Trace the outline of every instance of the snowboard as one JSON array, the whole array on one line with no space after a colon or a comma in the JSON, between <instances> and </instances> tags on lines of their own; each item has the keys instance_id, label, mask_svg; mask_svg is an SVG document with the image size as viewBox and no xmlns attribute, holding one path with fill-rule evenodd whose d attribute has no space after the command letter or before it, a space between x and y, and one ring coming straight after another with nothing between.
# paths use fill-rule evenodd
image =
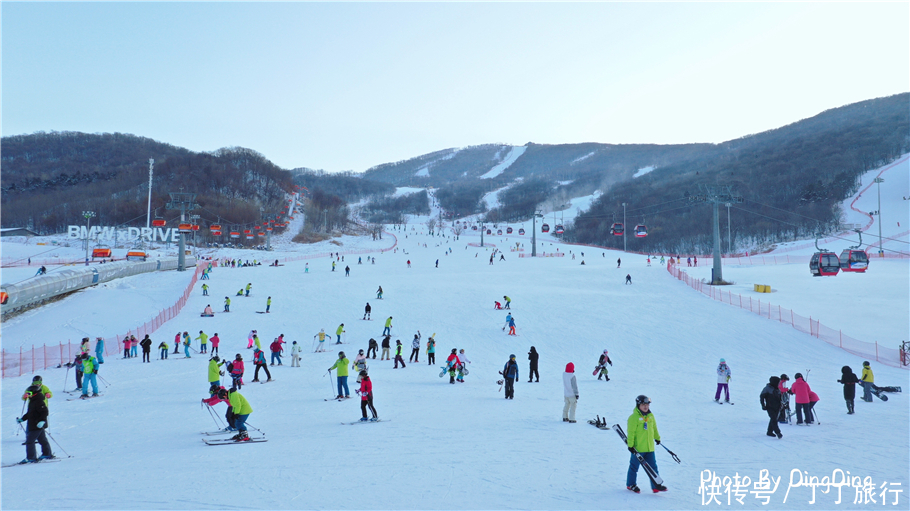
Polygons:
<instances>
[{"instance_id":1,"label":"snowboard","mask_svg":"<svg viewBox=\"0 0 910 511\"><path fill-rule=\"evenodd\" d=\"M888 396L883 393L880 389L873 386L874 387L870 390L871 394L883 401L888 401Z\"/></svg>"},{"instance_id":2,"label":"snowboard","mask_svg":"<svg viewBox=\"0 0 910 511\"><path fill-rule=\"evenodd\" d=\"M200 314L200 317L214 317L214 314Z\"/></svg>"},{"instance_id":3,"label":"snowboard","mask_svg":"<svg viewBox=\"0 0 910 511\"><path fill-rule=\"evenodd\" d=\"M602 366L601 365L597 365L594 370L592 374L595 377L602 368Z\"/></svg>"}]
</instances>

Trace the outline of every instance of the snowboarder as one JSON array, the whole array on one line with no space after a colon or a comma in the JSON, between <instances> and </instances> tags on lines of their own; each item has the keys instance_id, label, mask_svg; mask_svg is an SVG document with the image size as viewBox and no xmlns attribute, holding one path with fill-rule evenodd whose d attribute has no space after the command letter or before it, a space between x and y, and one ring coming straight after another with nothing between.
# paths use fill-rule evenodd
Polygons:
<instances>
[{"instance_id":1,"label":"snowboarder","mask_svg":"<svg viewBox=\"0 0 910 511\"><path fill-rule=\"evenodd\" d=\"M450 377L450 385L455 383L456 370L460 365L460 360L457 354L457 349L453 348L450 355L446 358L446 365L443 371L444 372L440 374L440 378L446 372L448 372Z\"/></svg>"},{"instance_id":2,"label":"snowboarder","mask_svg":"<svg viewBox=\"0 0 910 511\"><path fill-rule=\"evenodd\" d=\"M421 335L419 331L415 335L412 341L412 351L409 357L409 362L418 363L419 351L421 343Z\"/></svg>"},{"instance_id":3,"label":"snowboarder","mask_svg":"<svg viewBox=\"0 0 910 511\"><path fill-rule=\"evenodd\" d=\"M471 362L467 357L463 348L458 351L458 361L456 381L459 382L464 383L464 377L468 372L466 365Z\"/></svg>"},{"instance_id":4,"label":"snowboarder","mask_svg":"<svg viewBox=\"0 0 910 511\"><path fill-rule=\"evenodd\" d=\"M617 261L617 268L620 268L621 264L621 258L618 258Z\"/></svg>"},{"instance_id":5,"label":"snowboarder","mask_svg":"<svg viewBox=\"0 0 910 511\"><path fill-rule=\"evenodd\" d=\"M382 350L380 360L390 360L390 335L384 336L381 344Z\"/></svg>"},{"instance_id":6,"label":"snowboarder","mask_svg":"<svg viewBox=\"0 0 910 511\"><path fill-rule=\"evenodd\" d=\"M435 337L435 333L428 338L427 349L428 365L435 365L435 349L436 345L434 337Z\"/></svg>"},{"instance_id":7,"label":"snowboarder","mask_svg":"<svg viewBox=\"0 0 910 511\"><path fill-rule=\"evenodd\" d=\"M365 306L365 313L363 319L364 320L371 320L371 307L369 303L367 302Z\"/></svg>"},{"instance_id":8,"label":"snowboarder","mask_svg":"<svg viewBox=\"0 0 910 511\"><path fill-rule=\"evenodd\" d=\"M533 379L536 374L537 382L539 382L539 376L538 365L539 355L534 346L532 346L528 354L529 364L529 384ZM574 410L573 412L573 419L574 417Z\"/></svg>"},{"instance_id":9,"label":"snowboarder","mask_svg":"<svg viewBox=\"0 0 910 511\"><path fill-rule=\"evenodd\" d=\"M345 333L344 327L344 323L341 323L337 329L336 330L336 336L337 342L334 344L342 344L341 338L341 334Z\"/></svg>"},{"instance_id":10,"label":"snowboarder","mask_svg":"<svg viewBox=\"0 0 910 511\"><path fill-rule=\"evenodd\" d=\"M503 296L504 302L505 300L505 304L504 308L506 309L510 309L511 299L511 298L507 296Z\"/></svg>"},{"instance_id":11,"label":"snowboarder","mask_svg":"<svg viewBox=\"0 0 910 511\"><path fill-rule=\"evenodd\" d=\"M348 277L349 277L350 273L350 268L351 267L347 266L345 268L345 276Z\"/></svg>"},{"instance_id":12,"label":"snowboarder","mask_svg":"<svg viewBox=\"0 0 910 511\"><path fill-rule=\"evenodd\" d=\"M404 369L406 366L403 360L402 354L403 346L400 340L396 340L396 344L395 351L396 349L394 360L395 364L393 368L394 369L398 368L399 362Z\"/></svg>"},{"instance_id":13,"label":"snowboarder","mask_svg":"<svg viewBox=\"0 0 910 511\"><path fill-rule=\"evenodd\" d=\"M519 370L515 355L511 354L508 361L507 361L501 374L505 377L505 399L514 399L514 382L519 378Z\"/></svg>"},{"instance_id":14,"label":"snowboarder","mask_svg":"<svg viewBox=\"0 0 910 511\"><path fill-rule=\"evenodd\" d=\"M140 343L140 345L142 348L142 361L143 363L147 362L150 363L150 356L152 341L147 333L144 338Z\"/></svg>"},{"instance_id":15,"label":"snowboarder","mask_svg":"<svg viewBox=\"0 0 910 511\"><path fill-rule=\"evenodd\" d=\"M808 384L804 380L801 373L796 373L794 382L791 387L796 403L797 421L797 425L804 424L804 414L805 414L805 424L812 424L812 417L810 409L810 395L811 389Z\"/></svg>"},{"instance_id":16,"label":"snowboarder","mask_svg":"<svg viewBox=\"0 0 910 511\"><path fill-rule=\"evenodd\" d=\"M232 378L232 388L241 388L243 383L242 378L244 371L244 363L241 354L235 354L235 360L231 363L229 363L227 368Z\"/></svg>"},{"instance_id":17,"label":"snowboarder","mask_svg":"<svg viewBox=\"0 0 910 511\"><path fill-rule=\"evenodd\" d=\"M612 367L612 362L608 355L608 350L605 349L601 355L600 355L598 363L594 373L598 373L598 381L603 377L606 381L610 381L608 374L607 363Z\"/></svg>"},{"instance_id":18,"label":"snowboarder","mask_svg":"<svg viewBox=\"0 0 910 511\"><path fill-rule=\"evenodd\" d=\"M625 284L627 285L631 285L632 283L631 275L629 274L628 273L625 279Z\"/></svg>"},{"instance_id":19,"label":"snowboarder","mask_svg":"<svg viewBox=\"0 0 910 511\"><path fill-rule=\"evenodd\" d=\"M345 352L339 351L338 358L333 366L328 369L330 373L333 369L337 369L337 386L338 394L335 399L341 399L349 397L349 391L347 382L348 374L348 365L350 362L345 356Z\"/></svg>"},{"instance_id":20,"label":"snowboarder","mask_svg":"<svg viewBox=\"0 0 910 511\"><path fill-rule=\"evenodd\" d=\"M51 448L46 436L48 413L45 394L42 390L40 380L37 385L32 385L25 389L28 403L26 412L21 418L17 418L18 423L27 422L26 435L26 457L21 463L31 463L41 460L54 458ZM41 445L42 453L41 458L37 457L35 442Z\"/></svg>"},{"instance_id":21,"label":"snowboarder","mask_svg":"<svg viewBox=\"0 0 910 511\"><path fill-rule=\"evenodd\" d=\"M210 304L207 304L201 316L206 317L213 317L214 313L212 308Z\"/></svg>"},{"instance_id":22,"label":"snowboarder","mask_svg":"<svg viewBox=\"0 0 910 511\"><path fill-rule=\"evenodd\" d=\"M563 376L564 390L564 397L563 422L576 423L575 415L579 394L576 377L574 373L574 363L568 362Z\"/></svg>"},{"instance_id":23,"label":"snowboarder","mask_svg":"<svg viewBox=\"0 0 910 511\"><path fill-rule=\"evenodd\" d=\"M270 313L271 299L270 295L269 297L267 297L266 313Z\"/></svg>"},{"instance_id":24,"label":"snowboarder","mask_svg":"<svg viewBox=\"0 0 910 511\"><path fill-rule=\"evenodd\" d=\"M230 307L231 301L229 297L225 295L224 302L224 311L222 312L230 312Z\"/></svg>"},{"instance_id":25,"label":"snowboarder","mask_svg":"<svg viewBox=\"0 0 910 511\"><path fill-rule=\"evenodd\" d=\"M362 417L360 420L364 422L367 421L367 409L369 406L372 416L371 421L378 421L378 416L375 408L373 404L373 400L372 383L366 370L361 370L359 373L359 381L361 385L357 392L361 397L361 405Z\"/></svg>"},{"instance_id":26,"label":"snowboarder","mask_svg":"<svg viewBox=\"0 0 910 511\"><path fill-rule=\"evenodd\" d=\"M767 411L769 418L769 422L766 433L767 436L782 438L782 434L779 428L778 422L778 418L782 402L779 388L780 378L776 376L769 377L769 382L760 393L760 402L763 410Z\"/></svg>"},{"instance_id":27,"label":"snowboarder","mask_svg":"<svg viewBox=\"0 0 910 511\"><path fill-rule=\"evenodd\" d=\"M861 383L864 389L863 397L862 399L867 402L873 402L872 393L872 389L874 385L874 375L869 361L863 361L863 368L861 378Z\"/></svg>"},{"instance_id":28,"label":"snowboarder","mask_svg":"<svg viewBox=\"0 0 910 511\"><path fill-rule=\"evenodd\" d=\"M849 366L842 366L842 378L836 381L844 385L843 393L847 409L849 414L854 414L854 404L856 384L861 382Z\"/></svg>"},{"instance_id":29,"label":"snowboarder","mask_svg":"<svg viewBox=\"0 0 910 511\"><path fill-rule=\"evenodd\" d=\"M502 304L498 301L494 301L494 310L503 310Z\"/></svg>"},{"instance_id":30,"label":"snowboarder","mask_svg":"<svg viewBox=\"0 0 910 511\"><path fill-rule=\"evenodd\" d=\"M660 436L656 424L656 419L650 411L650 400L647 396L639 395L636 399L636 408L627 420L627 445L630 452L630 464L627 474L626 488L636 493L641 492L636 483L640 463L635 453L639 453L657 474L658 468L654 452L655 444L660 445ZM666 486L656 485L652 480L651 485L653 493L667 490Z\"/></svg>"},{"instance_id":31,"label":"snowboarder","mask_svg":"<svg viewBox=\"0 0 910 511\"><path fill-rule=\"evenodd\" d=\"M721 358L718 366L716 370L718 380L716 393L714 400L719 403L722 389L725 394L725 402L730 402L728 385L731 378L731 372L729 367L726 363L724 358Z\"/></svg>"},{"instance_id":32,"label":"snowboarder","mask_svg":"<svg viewBox=\"0 0 910 511\"><path fill-rule=\"evenodd\" d=\"M253 410L244 396L240 394L238 388L231 388L229 392L229 400L234 418L234 427L238 430L238 434L232 437L233 440L240 441L248 441L249 439L245 423L249 416Z\"/></svg>"},{"instance_id":33,"label":"snowboarder","mask_svg":"<svg viewBox=\"0 0 910 511\"><path fill-rule=\"evenodd\" d=\"M392 316L389 316L385 322L384 330L382 335L390 335L390 331L392 327Z\"/></svg>"},{"instance_id":34,"label":"snowboarder","mask_svg":"<svg viewBox=\"0 0 910 511\"><path fill-rule=\"evenodd\" d=\"M257 347L253 353L253 361L255 366L254 377L253 382L261 382L258 378L258 374L260 369L264 369L267 377L267 381L271 381L271 377L266 360L264 353L261 349Z\"/></svg>"},{"instance_id":35,"label":"snowboarder","mask_svg":"<svg viewBox=\"0 0 910 511\"><path fill-rule=\"evenodd\" d=\"M382 299L383 291L381 286L379 286L377 292L377 299Z\"/></svg>"}]
</instances>

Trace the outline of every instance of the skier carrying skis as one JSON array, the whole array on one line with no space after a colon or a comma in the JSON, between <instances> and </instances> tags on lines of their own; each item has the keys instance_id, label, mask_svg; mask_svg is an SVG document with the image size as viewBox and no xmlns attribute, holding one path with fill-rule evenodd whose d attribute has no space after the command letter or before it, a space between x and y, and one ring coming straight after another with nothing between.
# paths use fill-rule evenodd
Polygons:
<instances>
[{"instance_id":1,"label":"skier carrying skis","mask_svg":"<svg viewBox=\"0 0 910 511\"><path fill-rule=\"evenodd\" d=\"M365 313L363 319L365 320L369 320L371 319L370 314L371 316L371 307L369 303L367 301L365 308Z\"/></svg>"},{"instance_id":2,"label":"skier carrying skis","mask_svg":"<svg viewBox=\"0 0 910 511\"><path fill-rule=\"evenodd\" d=\"M721 358L718 366L716 370L718 379L717 388L714 401L720 403L721 390L723 390L725 394L725 402L729 403L729 391L728 384L731 378L731 373L730 369L727 365L724 358Z\"/></svg>"},{"instance_id":3,"label":"skier carrying skis","mask_svg":"<svg viewBox=\"0 0 910 511\"><path fill-rule=\"evenodd\" d=\"M338 358L333 366L328 369L330 373L333 369L337 369L337 384L338 394L336 399L341 399L349 397L349 391L347 383L348 373L348 365L350 361L347 359L344 352L340 351L338 355Z\"/></svg>"},{"instance_id":4,"label":"skier carrying skis","mask_svg":"<svg viewBox=\"0 0 910 511\"><path fill-rule=\"evenodd\" d=\"M362 417L360 421L365 422L368 420L366 411L368 406L372 415L372 419L368 419L373 422L378 421L378 416L375 408L373 405L373 400L372 383L366 370L360 370L358 380L361 384L360 388L356 391L361 397L361 405Z\"/></svg>"},{"instance_id":5,"label":"skier carrying skis","mask_svg":"<svg viewBox=\"0 0 910 511\"><path fill-rule=\"evenodd\" d=\"M412 341L412 351L409 357L409 362L413 362L418 363L419 351L421 343L421 335L419 331L415 335Z\"/></svg>"},{"instance_id":6,"label":"skier carrying skis","mask_svg":"<svg viewBox=\"0 0 910 511\"><path fill-rule=\"evenodd\" d=\"M598 373L599 368L598 381L603 377L606 381L610 381L608 374L607 363L612 367L612 362L608 355L608 350L605 349L601 355L600 355L597 367L595 369L595 373Z\"/></svg>"},{"instance_id":7,"label":"skier carrying skis","mask_svg":"<svg viewBox=\"0 0 910 511\"><path fill-rule=\"evenodd\" d=\"M511 354L509 359L505 365L501 374L505 377L505 399L514 399L514 382L519 378L519 370L515 355Z\"/></svg>"},{"instance_id":8,"label":"skier carrying skis","mask_svg":"<svg viewBox=\"0 0 910 511\"><path fill-rule=\"evenodd\" d=\"M26 390L28 404L27 411L21 418L17 418L18 423L27 422L25 446L26 444L26 458L19 464L32 463L42 460L54 458L51 448L46 436L48 413L45 394L42 390L40 380L37 385L31 385ZM37 457L35 442L41 444L42 452L41 458Z\"/></svg>"},{"instance_id":9,"label":"skier carrying skis","mask_svg":"<svg viewBox=\"0 0 910 511\"><path fill-rule=\"evenodd\" d=\"M782 404L780 391L778 387L780 383L780 378L775 376L769 377L769 382L760 393L760 402L763 410L767 411L769 418L769 424L767 430L766 435L772 437L777 436L778 439L782 438L782 434L779 428L778 421L778 417L781 405Z\"/></svg>"},{"instance_id":10,"label":"skier carrying skis","mask_svg":"<svg viewBox=\"0 0 910 511\"><path fill-rule=\"evenodd\" d=\"M650 400L647 396L639 395L636 399L636 408L627 420L627 445L630 452L630 464L627 474L626 484L628 489L636 493L640 493L640 488L636 485L638 471L640 463L635 453L639 453L654 471L659 474L654 452L655 444L660 445L660 436L656 424L656 419L650 411ZM667 491L666 486L656 485L652 480L651 485L653 493Z\"/></svg>"},{"instance_id":11,"label":"skier carrying skis","mask_svg":"<svg viewBox=\"0 0 910 511\"><path fill-rule=\"evenodd\" d=\"M842 366L842 378L836 381L844 385L843 393L846 404L848 410L847 414L854 414L854 410L855 388L857 383L861 382L849 366Z\"/></svg>"},{"instance_id":12,"label":"skier carrying skis","mask_svg":"<svg viewBox=\"0 0 910 511\"><path fill-rule=\"evenodd\" d=\"M528 354L529 364L529 384L533 379L536 374L537 380L539 383L539 376L538 365L539 355L534 346L532 346Z\"/></svg>"}]
</instances>

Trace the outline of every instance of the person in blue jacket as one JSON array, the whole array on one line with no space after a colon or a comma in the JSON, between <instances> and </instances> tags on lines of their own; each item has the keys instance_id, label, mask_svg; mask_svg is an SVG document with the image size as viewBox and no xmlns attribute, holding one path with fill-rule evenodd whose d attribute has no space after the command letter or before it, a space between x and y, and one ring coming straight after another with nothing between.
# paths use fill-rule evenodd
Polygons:
<instances>
[{"instance_id":1,"label":"person in blue jacket","mask_svg":"<svg viewBox=\"0 0 910 511\"><path fill-rule=\"evenodd\" d=\"M101 337L96 337L96 345L95 350L97 359L99 364L103 364L104 362L103 356L104 350L104 346L105 340Z\"/></svg>"},{"instance_id":2,"label":"person in blue jacket","mask_svg":"<svg viewBox=\"0 0 910 511\"><path fill-rule=\"evenodd\" d=\"M514 382L519 378L519 370L515 355L511 353L509 360L505 365L501 374L505 377L505 399L514 399Z\"/></svg>"}]
</instances>

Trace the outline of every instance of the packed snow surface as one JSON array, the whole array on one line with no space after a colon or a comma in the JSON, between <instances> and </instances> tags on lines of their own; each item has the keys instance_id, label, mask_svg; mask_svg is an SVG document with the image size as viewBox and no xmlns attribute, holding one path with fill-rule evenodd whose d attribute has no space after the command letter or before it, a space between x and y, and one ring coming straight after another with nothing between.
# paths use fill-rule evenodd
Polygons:
<instances>
[{"instance_id":1,"label":"packed snow surface","mask_svg":"<svg viewBox=\"0 0 910 511\"><path fill-rule=\"evenodd\" d=\"M512 147L510 151L501 162L496 165L484 174L479 177L482 179L486 179L493 178L501 174L510 166L527 150L527 146L520 146L516 147Z\"/></svg>"}]
</instances>

